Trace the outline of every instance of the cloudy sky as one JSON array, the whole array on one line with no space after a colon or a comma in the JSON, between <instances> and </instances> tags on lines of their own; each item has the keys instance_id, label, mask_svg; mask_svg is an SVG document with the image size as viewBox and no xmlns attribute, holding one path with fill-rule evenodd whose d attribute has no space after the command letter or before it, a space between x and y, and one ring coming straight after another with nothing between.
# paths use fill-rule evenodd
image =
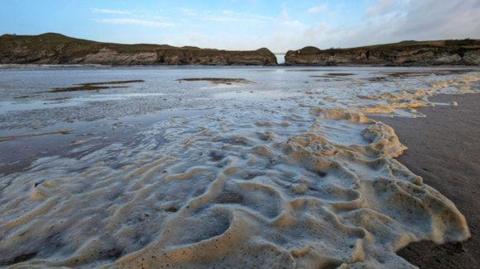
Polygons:
<instances>
[{"instance_id":1,"label":"cloudy sky","mask_svg":"<svg viewBox=\"0 0 480 269\"><path fill-rule=\"evenodd\" d=\"M181 46L188 45L229 49L252 49L267 47L276 52L283 52L289 49L296 49L309 45L325 48L336 47L345 47L411 40L480 38L480 0L290 0L279 1L267 0L135 0L0 0L0 33L35 34L46 32L57 32L81 38L124 43L157 43Z\"/></svg>"}]
</instances>

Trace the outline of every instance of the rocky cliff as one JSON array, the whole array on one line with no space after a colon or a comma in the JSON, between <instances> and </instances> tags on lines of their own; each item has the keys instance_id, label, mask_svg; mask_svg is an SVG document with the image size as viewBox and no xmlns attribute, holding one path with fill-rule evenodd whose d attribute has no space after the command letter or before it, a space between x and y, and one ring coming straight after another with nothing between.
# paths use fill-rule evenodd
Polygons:
<instances>
[{"instance_id":1,"label":"rocky cliff","mask_svg":"<svg viewBox=\"0 0 480 269\"><path fill-rule=\"evenodd\" d=\"M106 43L77 39L54 33L49 33L35 36L0 35L0 64L97 64L120 65L185 65L189 64L198 65L273 65L277 63L275 55L266 48L253 51L231 51L211 49L203 49L195 47L175 47L167 45L160 45L140 44L130 45Z\"/></svg>"},{"instance_id":2,"label":"rocky cliff","mask_svg":"<svg viewBox=\"0 0 480 269\"><path fill-rule=\"evenodd\" d=\"M315 47L306 47L302 49L293 51L288 51L285 58L287 65L379 65L406 66L447 65L480 65L480 40L475 40L468 39L464 40L419 41L406 41L398 43L346 49L335 49L321 50Z\"/></svg>"}]
</instances>

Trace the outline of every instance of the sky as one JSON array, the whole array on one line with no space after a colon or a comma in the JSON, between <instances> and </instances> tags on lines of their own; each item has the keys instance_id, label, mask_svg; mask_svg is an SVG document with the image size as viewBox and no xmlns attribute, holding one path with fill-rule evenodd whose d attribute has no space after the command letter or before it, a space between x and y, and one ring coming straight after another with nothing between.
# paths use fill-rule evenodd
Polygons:
<instances>
[{"instance_id":1,"label":"sky","mask_svg":"<svg viewBox=\"0 0 480 269\"><path fill-rule=\"evenodd\" d=\"M348 47L413 40L480 38L480 0L285 0L281 1L267 0L179 0L173 1L159 0L0 0L0 34L12 33L19 34L38 34L48 32L56 32L75 37L100 41L127 43L150 43L211 48L248 50L266 47L275 52L284 52L291 49L299 49L306 46L315 46L323 49L330 48Z\"/></svg>"}]
</instances>

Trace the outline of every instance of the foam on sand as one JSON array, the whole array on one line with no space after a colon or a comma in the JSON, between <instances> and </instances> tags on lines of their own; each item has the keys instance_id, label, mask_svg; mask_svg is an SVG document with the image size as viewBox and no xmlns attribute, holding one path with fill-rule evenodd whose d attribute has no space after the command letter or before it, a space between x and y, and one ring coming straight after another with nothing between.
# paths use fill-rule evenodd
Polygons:
<instances>
[{"instance_id":1,"label":"foam on sand","mask_svg":"<svg viewBox=\"0 0 480 269\"><path fill-rule=\"evenodd\" d=\"M168 141L161 150L151 147L147 136L141 145L128 148L116 145L88 154L77 160L57 157L40 159L26 172L5 176L2 182L0 201L0 264L18 268L50 267L170 268L416 268L394 253L413 241L430 240L438 243L466 240L470 235L466 220L451 201L429 186L395 159L406 150L391 127L370 119L360 111L364 108L334 109L313 107L307 116L314 119L307 126L303 117L275 115L266 120L254 121L248 111L229 118L219 113L214 119L205 117L175 118L156 127Z\"/></svg>"},{"instance_id":2,"label":"foam on sand","mask_svg":"<svg viewBox=\"0 0 480 269\"><path fill-rule=\"evenodd\" d=\"M384 101L373 105L363 107L362 111L366 113L375 113L379 114L392 113L400 109L409 109L414 111L415 109L432 105L427 98L439 93L439 91L447 89L452 89L457 93L470 93L475 92L472 88L472 83L478 83L480 79L478 73L474 73L470 75L464 75L454 79L439 81L432 83L430 87L411 90L401 90L397 92L390 93L385 93L378 95L362 97L364 98Z\"/></svg>"}]
</instances>

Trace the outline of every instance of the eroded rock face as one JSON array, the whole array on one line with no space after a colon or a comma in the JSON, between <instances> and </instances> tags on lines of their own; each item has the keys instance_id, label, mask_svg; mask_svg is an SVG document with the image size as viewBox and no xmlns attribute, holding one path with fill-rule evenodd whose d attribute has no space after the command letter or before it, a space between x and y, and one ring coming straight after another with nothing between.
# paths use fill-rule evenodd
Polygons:
<instances>
[{"instance_id":1,"label":"eroded rock face","mask_svg":"<svg viewBox=\"0 0 480 269\"><path fill-rule=\"evenodd\" d=\"M480 65L480 50L475 50L473 51L469 51L465 53L463 58L464 60L467 64L476 65Z\"/></svg>"},{"instance_id":2,"label":"eroded rock face","mask_svg":"<svg viewBox=\"0 0 480 269\"><path fill-rule=\"evenodd\" d=\"M149 64L155 64L158 58L157 53L153 52L141 52L129 54L124 53L120 53L114 50L108 48L104 48L99 51L95 53L88 54L85 56L74 59L74 63L97 64L117 64L122 65Z\"/></svg>"},{"instance_id":3,"label":"eroded rock face","mask_svg":"<svg viewBox=\"0 0 480 269\"><path fill-rule=\"evenodd\" d=\"M447 40L445 41L433 41L423 42L409 41L392 44L365 47L346 49L333 49L323 50L313 47L307 47L299 50L286 52L286 64L293 65L360 65L364 64L405 66L412 65L422 66L427 65L480 65L480 40Z\"/></svg>"},{"instance_id":4,"label":"eroded rock face","mask_svg":"<svg viewBox=\"0 0 480 269\"><path fill-rule=\"evenodd\" d=\"M209 65L272 65L277 64L275 55L266 48L253 51L230 51L211 49L204 49L193 47L174 47L166 45L152 45L144 44L128 45L105 43L76 39L57 34L44 34L36 36L24 36L4 35L0 37L0 64L97 64L120 65L184 65L188 64Z\"/></svg>"}]
</instances>

